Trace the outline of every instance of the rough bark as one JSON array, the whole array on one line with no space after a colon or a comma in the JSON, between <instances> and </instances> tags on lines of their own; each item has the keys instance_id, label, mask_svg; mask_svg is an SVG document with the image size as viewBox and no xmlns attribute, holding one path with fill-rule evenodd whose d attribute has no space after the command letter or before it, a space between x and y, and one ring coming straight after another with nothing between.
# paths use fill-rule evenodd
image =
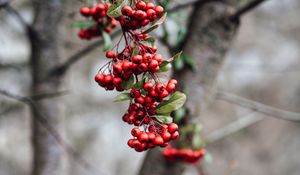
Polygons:
<instances>
[{"instance_id":1,"label":"rough bark","mask_svg":"<svg viewBox=\"0 0 300 175\"><path fill-rule=\"evenodd\" d=\"M202 5L197 3L190 17L191 20L189 25L188 34L180 49L183 49L184 53L192 57L196 67L195 73L188 69L184 69L183 71L175 73L174 76L181 84L181 89L185 89L188 93L187 107L189 111L188 121L193 121L203 113L213 97L214 97L214 87L219 71L223 64L225 59L224 55L229 48L237 29L238 25L227 18L232 12L232 8L224 3L212 2ZM159 150L153 150L148 152L143 165L140 171L139 175L180 175L184 170L184 166L179 163L169 163L164 160Z\"/></svg>"},{"instance_id":2,"label":"rough bark","mask_svg":"<svg viewBox=\"0 0 300 175\"><path fill-rule=\"evenodd\" d=\"M32 77L32 94L37 94L49 92L55 92L59 90L61 77L50 77L49 72L60 60L58 43L59 39L59 24L62 13L63 5L61 0L50 0L46 1L36 0L32 0L34 9L35 18L32 27L33 32L30 35L32 51L31 59ZM44 99L42 100L34 101L35 107L32 107L32 133L33 155L33 164L32 175L64 175L64 152L55 139L36 119L41 118L40 114L47 118L47 122L58 132L62 133L63 129L63 116L61 105L54 99Z\"/></svg>"}]
</instances>

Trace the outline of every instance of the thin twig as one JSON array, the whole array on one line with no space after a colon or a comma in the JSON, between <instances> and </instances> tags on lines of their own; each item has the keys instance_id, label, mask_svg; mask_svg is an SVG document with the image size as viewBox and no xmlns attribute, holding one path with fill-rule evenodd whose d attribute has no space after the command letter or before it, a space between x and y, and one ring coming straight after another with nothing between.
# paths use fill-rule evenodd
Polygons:
<instances>
[{"instance_id":1,"label":"thin twig","mask_svg":"<svg viewBox=\"0 0 300 175\"><path fill-rule=\"evenodd\" d=\"M241 16L255 8L263 2L268 1L266 0L254 0L250 2L244 6L238 9L230 18L232 21L238 21Z\"/></svg>"},{"instance_id":2,"label":"thin twig","mask_svg":"<svg viewBox=\"0 0 300 175\"><path fill-rule=\"evenodd\" d=\"M264 119L265 118L254 114L253 115L253 111L246 116L235 121L220 129L218 129L207 136L207 138L206 138L208 143L212 143L220 140L230 135L248 127Z\"/></svg>"},{"instance_id":3,"label":"thin twig","mask_svg":"<svg viewBox=\"0 0 300 175\"><path fill-rule=\"evenodd\" d=\"M226 101L233 104L256 111L260 113L280 119L296 122L300 122L300 113L292 112L283 110L254 101L248 99L232 94L219 91L218 93L217 91L216 98L218 99Z\"/></svg>"},{"instance_id":4,"label":"thin twig","mask_svg":"<svg viewBox=\"0 0 300 175\"><path fill-rule=\"evenodd\" d=\"M5 96L16 100L26 104L30 106L34 109L34 111L38 113L38 117L34 118L47 130L69 155L82 166L88 170L93 170L93 172L97 172L98 175L100 171L101 170L99 170L81 156L82 155L73 148L73 147L68 144L67 143L59 133L48 121L47 116L40 111L34 100L29 97L26 97L10 93L10 92L3 90L0 89L0 94Z\"/></svg>"},{"instance_id":5,"label":"thin twig","mask_svg":"<svg viewBox=\"0 0 300 175\"><path fill-rule=\"evenodd\" d=\"M60 76L64 74L69 68L72 65L88 54L92 51L96 49L100 46L103 45L104 41L103 39L99 40L94 42L95 43L90 44L86 47L80 50L74 54L69 57L65 62L59 65L50 71L50 75ZM115 32L110 36L113 38L114 38L121 34L121 30L119 30Z\"/></svg>"}]
</instances>

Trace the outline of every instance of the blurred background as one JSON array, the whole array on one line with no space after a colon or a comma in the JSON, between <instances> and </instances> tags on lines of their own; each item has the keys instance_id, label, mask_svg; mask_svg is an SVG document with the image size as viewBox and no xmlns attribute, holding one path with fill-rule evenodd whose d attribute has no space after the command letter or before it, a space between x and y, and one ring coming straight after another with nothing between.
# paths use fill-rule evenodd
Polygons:
<instances>
[{"instance_id":1,"label":"blurred background","mask_svg":"<svg viewBox=\"0 0 300 175\"><path fill-rule=\"evenodd\" d=\"M300 83L299 79L300 63L300 24L299 20L300 12L300 0L288 0L282 1L270 0L243 16L240 27L226 56L226 61L218 77L217 89L235 94L284 110L300 113ZM65 140L77 150L87 161L91 162L107 175L130 175L137 174L146 153L138 153L127 147L127 141L130 137L130 127L122 122L121 117L126 109L126 103L113 103L112 99L117 93L107 92L94 83L93 78L99 67L106 62L101 48L99 47L75 64L65 76L62 90L67 90L67 94L58 98L63 101L66 114L64 120ZM201 119L204 130L204 136L236 120L246 116L254 116L260 118L258 122L218 141L208 145L207 149L211 157L202 161L208 174L215 175L300 175L300 127L299 123L277 119L238 106L225 101L216 99ZM0 95L0 175L29 175L31 171L32 152L31 143L31 123L29 107L17 101ZM9 91L15 94L24 95L30 94L30 87L31 79L29 66L30 46L23 27L14 16L0 9L0 89ZM66 1L67 7L61 28L62 36L59 47L61 56L66 59L77 50L86 46L91 42L78 39L77 34L78 30L71 27L72 21L82 19L78 13L78 8L84 4L79 1ZM33 19L32 6L30 2L26 0L12 1L11 5L16 9L27 22L31 23ZM167 23L167 28L171 35L179 30L178 21L184 23L185 19L185 11L181 11L182 18L170 17ZM68 174L72 175L91 174L75 162L69 159ZM183 175L198 175L197 169L193 166L189 166ZM160 51L165 57L169 55L164 45L159 44ZM157 31L158 36L162 30Z\"/></svg>"}]
</instances>

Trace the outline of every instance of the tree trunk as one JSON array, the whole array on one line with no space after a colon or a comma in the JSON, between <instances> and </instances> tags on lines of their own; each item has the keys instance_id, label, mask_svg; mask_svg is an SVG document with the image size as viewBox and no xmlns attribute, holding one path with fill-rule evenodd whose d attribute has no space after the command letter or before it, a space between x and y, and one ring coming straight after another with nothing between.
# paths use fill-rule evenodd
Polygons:
<instances>
[{"instance_id":1,"label":"tree trunk","mask_svg":"<svg viewBox=\"0 0 300 175\"><path fill-rule=\"evenodd\" d=\"M181 47L184 53L192 57L196 66L196 70L194 73L187 68L180 72L176 72L174 76L179 82L181 86L180 89L185 89L188 94L187 107L189 112L187 117L189 122L191 122L202 115L208 105L214 96L214 86L219 72L224 62L225 58L224 56L229 48L237 29L238 25L227 18L231 12L232 8L224 3L213 2L211 3L207 3L203 5L201 3L196 4L190 18L191 19L188 30L188 34ZM172 163L166 162L162 156L160 151L158 149L149 151L145 159L139 174L142 175L180 175L184 170L183 164L176 162Z\"/></svg>"},{"instance_id":2,"label":"tree trunk","mask_svg":"<svg viewBox=\"0 0 300 175\"><path fill-rule=\"evenodd\" d=\"M32 26L31 43L32 51L31 55L32 81L32 94L37 94L41 93L54 92L58 91L60 86L61 77L49 77L49 71L60 61L58 40L60 39L59 26L60 19L62 15L63 5L61 0L49 0L45 1L37 0L33 0L34 12L35 18ZM59 102L54 99L43 99L34 101L35 106L31 107L33 117L32 118L32 126L33 164L32 175L64 175L64 152L62 147L57 142L53 136L36 118L46 118L49 125L59 133L63 133L63 120L64 116Z\"/></svg>"}]
</instances>

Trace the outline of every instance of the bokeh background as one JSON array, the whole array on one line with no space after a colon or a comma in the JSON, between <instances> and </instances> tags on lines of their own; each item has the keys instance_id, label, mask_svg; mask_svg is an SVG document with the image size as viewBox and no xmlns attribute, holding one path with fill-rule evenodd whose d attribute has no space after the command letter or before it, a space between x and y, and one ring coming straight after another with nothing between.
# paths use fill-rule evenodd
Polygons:
<instances>
[{"instance_id":1,"label":"bokeh background","mask_svg":"<svg viewBox=\"0 0 300 175\"><path fill-rule=\"evenodd\" d=\"M217 89L236 94L277 108L300 113L300 83L299 79L300 63L300 24L299 20L300 12L300 1L296 0L274 1L269 0L243 17L238 33L228 54L226 62L219 76ZM118 94L111 92L107 92L97 86L92 78L102 64L106 62L101 47L87 55L72 67L64 79L63 90L67 90L67 94L60 97L64 102L66 112L64 137L85 159L91 162L107 175L126 175L137 174L144 158L145 153L136 153L125 144L130 137L129 131L131 127L121 122L121 117L127 107L125 104L112 102L112 97ZM263 119L248 127L208 146L211 159L202 160L207 172L212 175L300 175L300 127L299 123L277 119L216 99L201 121L204 128L204 136L238 119L249 115L258 116ZM12 99L0 95L0 175L30 175L32 152L30 139L31 126L30 111L27 106ZM0 14L0 88L16 94L24 95L29 94L30 83L29 56L29 44L23 26L12 16L1 9ZM89 44L88 42L77 39L77 29L70 27L73 21L81 18L76 11L83 3L79 1L67 1L68 4L62 27L63 37L60 44L62 56L66 58L73 53ZM12 1L12 4L30 24L33 18L31 3L26 0ZM73 161L69 159L68 174L72 175L91 174ZM176 32L176 24L171 16L167 24L170 33ZM190 165L184 175L197 175L196 168ZM159 45L164 56L169 56L164 46Z\"/></svg>"}]
</instances>

